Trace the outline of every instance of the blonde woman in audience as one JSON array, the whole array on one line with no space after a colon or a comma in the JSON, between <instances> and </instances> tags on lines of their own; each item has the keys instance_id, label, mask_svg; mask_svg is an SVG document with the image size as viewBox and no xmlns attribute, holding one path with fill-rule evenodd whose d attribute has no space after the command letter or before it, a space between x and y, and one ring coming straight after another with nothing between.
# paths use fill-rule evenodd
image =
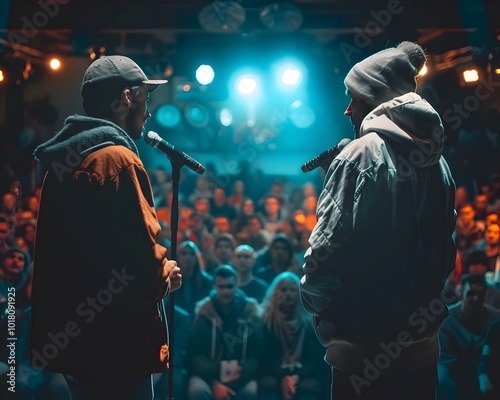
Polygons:
<instances>
[{"instance_id":1,"label":"blonde woman in audience","mask_svg":"<svg viewBox=\"0 0 500 400\"><path fill-rule=\"evenodd\" d=\"M262 375L259 383L260 399L265 400L281 399L288 400L313 400L325 398L324 392L328 370L326 363L319 361L322 357L324 352L315 335L310 318L301 304L299 293L299 277L291 272L284 272L276 276L269 288L263 303L263 333L261 365Z\"/></svg>"}]
</instances>

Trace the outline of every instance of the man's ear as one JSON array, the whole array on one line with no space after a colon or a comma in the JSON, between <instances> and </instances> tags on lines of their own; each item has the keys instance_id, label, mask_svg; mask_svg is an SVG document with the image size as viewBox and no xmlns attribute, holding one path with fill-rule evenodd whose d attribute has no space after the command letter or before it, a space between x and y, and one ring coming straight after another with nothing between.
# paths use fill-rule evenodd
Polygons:
<instances>
[{"instance_id":1,"label":"man's ear","mask_svg":"<svg viewBox=\"0 0 500 400\"><path fill-rule=\"evenodd\" d=\"M130 108L132 104L132 93L130 89L127 88L122 91L121 98L122 103L127 107Z\"/></svg>"}]
</instances>

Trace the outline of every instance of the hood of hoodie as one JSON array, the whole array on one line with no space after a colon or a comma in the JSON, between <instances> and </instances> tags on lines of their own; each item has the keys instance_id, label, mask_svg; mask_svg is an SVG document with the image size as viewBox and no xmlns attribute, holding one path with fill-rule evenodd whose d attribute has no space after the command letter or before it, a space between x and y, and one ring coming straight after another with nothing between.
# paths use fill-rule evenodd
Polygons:
<instances>
[{"instance_id":1,"label":"hood of hoodie","mask_svg":"<svg viewBox=\"0 0 500 400\"><path fill-rule=\"evenodd\" d=\"M444 129L439 115L428 102L415 93L408 93L381 104L365 117L360 128L360 137L372 132L376 133L387 142L398 148L398 153L408 156L414 166L418 168L425 167L437 163L442 154L444 145Z\"/></svg>"},{"instance_id":2,"label":"hood of hoodie","mask_svg":"<svg viewBox=\"0 0 500 400\"><path fill-rule=\"evenodd\" d=\"M63 128L52 138L37 147L34 152L34 157L46 166L50 166L55 162L76 167L81 163L86 156L99 149L111 145L121 145L138 154L137 148L133 140L126 132L111 121L78 115L66 118Z\"/></svg>"}]
</instances>

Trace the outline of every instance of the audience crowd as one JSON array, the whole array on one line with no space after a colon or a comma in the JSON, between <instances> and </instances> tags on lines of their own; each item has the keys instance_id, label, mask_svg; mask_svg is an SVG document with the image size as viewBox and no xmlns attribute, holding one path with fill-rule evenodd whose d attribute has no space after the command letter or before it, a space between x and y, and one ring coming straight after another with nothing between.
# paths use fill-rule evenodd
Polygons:
<instances>
[{"instance_id":1,"label":"audience crowd","mask_svg":"<svg viewBox=\"0 0 500 400\"><path fill-rule=\"evenodd\" d=\"M176 292L175 323L174 394L177 399L326 399L328 394L329 368L323 360L324 350L315 336L311 319L302 306L299 294L302 260L316 222L315 210L319 188L313 184L294 185L279 177L266 187L257 187L254 178L241 176L222 181L212 172L200 176L188 175L180 184L177 261L183 275L183 286ZM500 174L493 174L486 183L476 185L474 194L464 185L458 185L456 201L457 215L455 237L457 248L456 266L448 278L441 299L449 307L450 313L440 332L441 356L438 365L439 380L438 399L500 399ZM7 300L10 291L15 290L18 344L16 355L18 393L25 399L70 399L64 377L30 367L26 354L29 325L32 262L40 189L25 194L19 181L14 180L2 195L0 215L0 359L1 390L5 390L8 367L7 338ZM171 241L170 230L172 194L169 173L164 168L150 170L153 193L162 230L158 240L169 249ZM167 398L167 374L160 374L155 377L156 399Z\"/></svg>"}]
</instances>

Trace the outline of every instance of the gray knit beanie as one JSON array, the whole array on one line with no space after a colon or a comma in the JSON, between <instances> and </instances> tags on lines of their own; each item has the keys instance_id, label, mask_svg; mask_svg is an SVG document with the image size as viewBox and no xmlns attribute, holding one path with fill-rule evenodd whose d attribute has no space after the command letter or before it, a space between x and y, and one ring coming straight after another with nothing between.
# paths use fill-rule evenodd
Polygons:
<instances>
[{"instance_id":1,"label":"gray knit beanie","mask_svg":"<svg viewBox=\"0 0 500 400\"><path fill-rule=\"evenodd\" d=\"M390 48L378 52L358 63L350 70L345 79L344 82L349 92L356 95L370 104L377 106L394 98L416 90L416 76L425 63L426 59L425 53L421 46L413 42L403 41L395 48Z\"/></svg>"}]
</instances>

